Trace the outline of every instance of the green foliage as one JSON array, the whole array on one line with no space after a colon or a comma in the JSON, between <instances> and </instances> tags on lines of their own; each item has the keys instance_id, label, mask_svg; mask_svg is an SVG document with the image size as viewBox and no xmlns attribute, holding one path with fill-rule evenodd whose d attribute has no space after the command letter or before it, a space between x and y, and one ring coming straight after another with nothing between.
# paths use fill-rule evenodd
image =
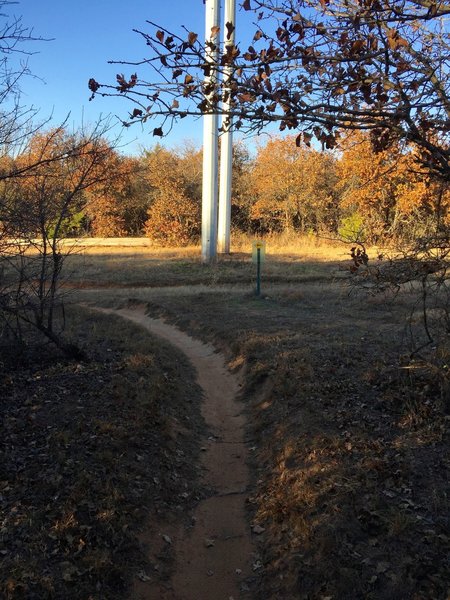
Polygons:
<instances>
[{"instance_id":1,"label":"green foliage","mask_svg":"<svg viewBox=\"0 0 450 600\"><path fill-rule=\"evenodd\" d=\"M338 229L338 235L343 241L350 242L363 242L366 240L366 236L363 217L356 211L349 215L341 218Z\"/></svg>"},{"instance_id":2,"label":"green foliage","mask_svg":"<svg viewBox=\"0 0 450 600\"><path fill-rule=\"evenodd\" d=\"M71 214L60 221L62 222L54 221L48 225L47 232L47 237L51 239L55 237L63 238L78 234L82 226L85 219L85 210L81 210Z\"/></svg>"}]
</instances>

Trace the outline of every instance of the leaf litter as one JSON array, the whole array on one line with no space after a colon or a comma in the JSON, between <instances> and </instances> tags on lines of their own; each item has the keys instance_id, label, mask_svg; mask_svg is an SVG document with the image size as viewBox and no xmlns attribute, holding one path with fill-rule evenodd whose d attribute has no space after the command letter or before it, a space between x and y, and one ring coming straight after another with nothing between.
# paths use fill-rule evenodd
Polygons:
<instances>
[{"instance_id":1,"label":"leaf litter","mask_svg":"<svg viewBox=\"0 0 450 600\"><path fill-rule=\"evenodd\" d=\"M243 396L247 408L255 485L247 500L253 522L266 531L257 537L261 557L252 567L259 576L259 590L255 597L267 600L308 600L325 597L343 598L353 597L385 599L396 598L431 600L447 600L450 568L448 481L450 477L448 442L448 398L431 372L418 370L405 376L400 359L404 348L405 314L410 314L410 298L399 295L394 303L385 304L383 300L348 297L338 284L302 284L302 293L296 296L275 288L261 301L249 294L234 294L224 303L223 292L191 295L188 303L182 294L153 296L149 308L196 336L213 342L230 356L232 362L246 363L247 384Z\"/></svg>"},{"instance_id":2,"label":"leaf litter","mask_svg":"<svg viewBox=\"0 0 450 600\"><path fill-rule=\"evenodd\" d=\"M172 515L182 519L202 493L197 484L197 457L202 421L199 410L200 396L190 366L181 354L128 323L122 328L121 321L73 308L68 315L68 326L81 331L82 341L90 360L83 363L69 362L48 347L18 358L3 352L0 372L1 422L0 479L0 596L6 600L61 598L77 600L124 599L134 574L142 581L164 577L173 559L170 552L150 563L147 551L138 540L139 531L149 516L164 520Z\"/></svg>"}]
</instances>

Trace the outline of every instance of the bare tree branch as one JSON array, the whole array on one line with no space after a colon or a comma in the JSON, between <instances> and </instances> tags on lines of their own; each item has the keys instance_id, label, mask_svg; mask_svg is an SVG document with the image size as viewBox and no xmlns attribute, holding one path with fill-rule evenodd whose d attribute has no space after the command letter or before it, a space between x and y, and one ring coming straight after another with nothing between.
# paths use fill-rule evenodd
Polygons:
<instances>
[{"instance_id":1,"label":"bare tree branch","mask_svg":"<svg viewBox=\"0 0 450 600\"><path fill-rule=\"evenodd\" d=\"M157 135L163 133L161 122L174 123L187 116L198 116L210 112L223 113L222 102L231 94L231 108L226 116L232 116L236 128L249 132L260 131L269 123L278 123L280 130L296 131L306 144L314 137L325 147L332 148L336 145L340 129L371 130L375 147L383 148L399 138L417 144L422 150L424 168L450 181L449 118L450 97L450 38L446 23L450 8L447 2L392 0L365 2L342 0L266 0L244 2L244 9L252 8L258 17L253 42L245 51L239 46L221 46L218 68L220 77L228 66L232 67L231 86L225 85L223 79L211 89L205 89L204 78L210 68L206 59L206 50L211 42L186 29L186 36L150 22L151 32L140 32L151 54L143 60L128 64L141 70L130 77L118 74L116 85L89 80L92 95L122 96L132 101L135 107L126 123L161 119L154 130Z\"/></svg>"}]
</instances>

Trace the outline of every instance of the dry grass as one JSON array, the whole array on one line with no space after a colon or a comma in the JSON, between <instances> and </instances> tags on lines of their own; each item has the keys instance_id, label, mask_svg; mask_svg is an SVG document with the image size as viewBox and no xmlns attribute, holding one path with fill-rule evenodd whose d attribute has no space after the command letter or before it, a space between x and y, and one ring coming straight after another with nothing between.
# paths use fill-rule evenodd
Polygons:
<instances>
[{"instance_id":1,"label":"dry grass","mask_svg":"<svg viewBox=\"0 0 450 600\"><path fill-rule=\"evenodd\" d=\"M239 233L233 233L231 240L231 253L246 254L251 254L253 240L258 239L265 239L267 246L268 255L290 255L310 259L314 258L323 261L332 261L341 260L348 256L348 246L340 241L314 235L304 235L289 233L261 236ZM84 254L103 254L116 253L137 255L148 252L153 256L159 256L169 258L176 256L180 258L185 257L198 258L200 254L200 245L170 248L161 246L147 238L82 238L75 240L62 240L63 247L71 248ZM375 256L379 248L373 247L369 249L370 256Z\"/></svg>"},{"instance_id":2,"label":"dry grass","mask_svg":"<svg viewBox=\"0 0 450 600\"><path fill-rule=\"evenodd\" d=\"M352 295L340 281L339 263L347 258L345 249L320 243L287 246L287 242L268 244L268 256L263 268L263 296L254 297L254 267L250 260L250 240L241 240L243 245L233 248L235 253L212 266L201 265L197 249L101 249L68 259L67 268L74 270L75 297L107 306L120 306L132 300L146 301L152 314L162 315L197 336L213 342L227 353L233 366L245 364L247 380L242 400L249 417L248 437L253 449L254 488L249 498L253 521L265 526L265 533L260 537L261 567L256 573L260 578L258 600L353 600L360 597L370 600L447 600L449 502L447 484L450 474L444 392L426 370L407 371L400 368L399 358L406 349L406 317L411 313L411 297L406 293L393 298L386 295L373 298ZM122 382L117 378L115 389L120 398ZM135 357L126 363L137 369Z\"/></svg>"},{"instance_id":3,"label":"dry grass","mask_svg":"<svg viewBox=\"0 0 450 600\"><path fill-rule=\"evenodd\" d=\"M93 240L84 248L80 247L65 259L65 276L70 285L77 287L154 287L187 285L201 285L212 286L232 284L254 286L255 266L252 262L252 238L241 236L234 239L231 255L220 256L214 265L202 265L200 247L172 248L149 247L142 238L136 246L130 239L127 243L121 238L110 240L104 246L102 240ZM328 280L332 277L342 277L341 265L349 262L348 248L343 245L307 238L278 240L274 238L267 240L267 254L262 269L263 284Z\"/></svg>"},{"instance_id":4,"label":"dry grass","mask_svg":"<svg viewBox=\"0 0 450 600\"><path fill-rule=\"evenodd\" d=\"M281 256L298 260L314 260L322 262L334 262L348 259L349 253L349 245L336 240L332 240L327 238L314 235L302 235L291 233L269 235L262 238L266 241L268 254L277 257ZM251 252L252 242L258 237L241 234L235 234L232 239L232 252ZM377 256L378 248L370 248L370 256Z\"/></svg>"},{"instance_id":5,"label":"dry grass","mask_svg":"<svg viewBox=\"0 0 450 600\"><path fill-rule=\"evenodd\" d=\"M246 234L238 232L232 234L231 243L231 254L237 254L239 259L243 256L251 257L252 244L257 238L266 241L268 258L282 257L294 260L314 260L322 262L334 262L348 259L350 244L324 237L313 235L302 235L294 233L273 234L262 236ZM186 259L200 260L201 249L199 244L180 247L170 247L162 246L148 238L142 237L124 237L122 238L69 238L60 240L61 248L71 254L86 256L94 255L111 256L123 255L124 256L161 258L169 260L188 258ZM367 249L370 258L375 258L381 249L374 246ZM37 252L39 245L39 240L34 240L34 244L29 247L28 252L32 254ZM219 256L219 260L228 258Z\"/></svg>"},{"instance_id":6,"label":"dry grass","mask_svg":"<svg viewBox=\"0 0 450 600\"><path fill-rule=\"evenodd\" d=\"M332 597L340 600L358 598L421 600L447 599L448 513L447 481L449 474L448 450L444 399L438 398L435 382L421 375L407 382L398 366L408 296L393 304L350 297L334 283L311 283L296 287L273 287L262 300L236 290L184 296L181 288L176 295L160 290L148 296L149 306L156 314L163 314L192 332L223 346L235 363L246 362L248 382L244 398L249 415L249 437L256 448L255 469L256 489L250 500L255 521L267 528L261 548L263 568L258 598L296 600Z\"/></svg>"},{"instance_id":7,"label":"dry grass","mask_svg":"<svg viewBox=\"0 0 450 600\"><path fill-rule=\"evenodd\" d=\"M155 245L146 238L88 238L62 240L63 252L67 252L63 273L65 284L74 287L146 287L173 286L189 284L210 286L228 284L254 285L255 266L252 262L252 244L254 237L240 234L232 236L232 254L219 256L217 262L211 265L202 264L200 247L166 248ZM265 260L262 267L263 283L282 283L328 280L332 277L342 277L341 265L349 265L349 247L341 243L309 236L290 235L266 237L267 248ZM36 254L36 248L30 248L29 253ZM372 249L372 256L376 255L377 249Z\"/></svg>"}]
</instances>

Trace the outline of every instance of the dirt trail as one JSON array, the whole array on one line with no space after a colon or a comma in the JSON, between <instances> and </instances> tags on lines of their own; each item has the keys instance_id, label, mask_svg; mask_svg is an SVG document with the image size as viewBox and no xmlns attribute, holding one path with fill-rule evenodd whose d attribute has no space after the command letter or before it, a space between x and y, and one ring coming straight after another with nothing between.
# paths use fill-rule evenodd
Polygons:
<instances>
[{"instance_id":1,"label":"dirt trail","mask_svg":"<svg viewBox=\"0 0 450 600\"><path fill-rule=\"evenodd\" d=\"M205 485L214 489L214 495L201 502L195 510L192 528L177 531L172 535L176 559L174 575L167 586L154 585L150 582L136 584L132 600L236 600L247 597L244 579L251 575L254 557L250 531L245 515L245 501L249 476L246 463L247 451L244 441L244 417L236 398L240 388L238 377L227 370L223 356L215 352L214 348L195 339L163 321L147 317L144 307L135 309L105 310L137 323L157 335L162 337L185 353L196 369L199 383L204 393L202 412L210 431L208 439L202 444L205 450L202 454Z\"/></svg>"}]
</instances>

